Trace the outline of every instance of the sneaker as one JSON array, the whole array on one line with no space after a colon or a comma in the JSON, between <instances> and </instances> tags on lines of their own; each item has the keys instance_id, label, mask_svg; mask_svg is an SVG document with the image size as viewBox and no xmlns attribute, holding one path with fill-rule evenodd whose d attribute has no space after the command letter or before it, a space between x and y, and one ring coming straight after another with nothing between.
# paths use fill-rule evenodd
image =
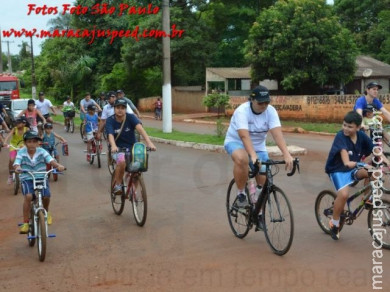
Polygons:
<instances>
[{"instance_id":1,"label":"sneaker","mask_svg":"<svg viewBox=\"0 0 390 292\"><path fill-rule=\"evenodd\" d=\"M241 193L238 195L237 196L236 203L237 207L241 207L242 208L247 206L248 205L247 196L245 194Z\"/></svg>"},{"instance_id":2,"label":"sneaker","mask_svg":"<svg viewBox=\"0 0 390 292\"><path fill-rule=\"evenodd\" d=\"M52 224L52 217L50 212L47 212L47 224L50 225Z\"/></svg>"},{"instance_id":3,"label":"sneaker","mask_svg":"<svg viewBox=\"0 0 390 292\"><path fill-rule=\"evenodd\" d=\"M8 185L11 185L13 183L13 179L12 175L9 175L7 182Z\"/></svg>"},{"instance_id":4,"label":"sneaker","mask_svg":"<svg viewBox=\"0 0 390 292\"><path fill-rule=\"evenodd\" d=\"M123 194L122 189L122 185L120 184L118 184L114 186L114 188L113 193L118 196Z\"/></svg>"},{"instance_id":5,"label":"sneaker","mask_svg":"<svg viewBox=\"0 0 390 292\"><path fill-rule=\"evenodd\" d=\"M264 228L262 216L260 213L258 216L258 222L256 226L255 231L264 231Z\"/></svg>"},{"instance_id":6,"label":"sneaker","mask_svg":"<svg viewBox=\"0 0 390 292\"><path fill-rule=\"evenodd\" d=\"M66 125L64 128L65 132L67 129Z\"/></svg>"},{"instance_id":7,"label":"sneaker","mask_svg":"<svg viewBox=\"0 0 390 292\"><path fill-rule=\"evenodd\" d=\"M329 224L330 230L330 234L332 238L332 239L337 240L339 239L339 227L335 226L332 222L332 220L330 220Z\"/></svg>"},{"instance_id":8,"label":"sneaker","mask_svg":"<svg viewBox=\"0 0 390 292\"><path fill-rule=\"evenodd\" d=\"M87 162L90 162L91 160L91 155L89 154L87 154L86 158Z\"/></svg>"},{"instance_id":9,"label":"sneaker","mask_svg":"<svg viewBox=\"0 0 390 292\"><path fill-rule=\"evenodd\" d=\"M20 232L18 233L23 234L27 234L29 230L29 224L27 223L23 223L20 228Z\"/></svg>"}]
</instances>

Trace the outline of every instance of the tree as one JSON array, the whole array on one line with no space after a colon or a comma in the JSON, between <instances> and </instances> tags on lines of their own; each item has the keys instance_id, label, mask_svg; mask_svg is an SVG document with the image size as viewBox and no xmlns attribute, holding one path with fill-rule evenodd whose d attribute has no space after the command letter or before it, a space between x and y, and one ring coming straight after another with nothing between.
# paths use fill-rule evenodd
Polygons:
<instances>
[{"instance_id":1,"label":"tree","mask_svg":"<svg viewBox=\"0 0 390 292\"><path fill-rule=\"evenodd\" d=\"M368 34L367 39L367 48L370 53L376 58L386 63L390 64L390 9L380 12L378 16L378 23L374 25Z\"/></svg>"},{"instance_id":2,"label":"tree","mask_svg":"<svg viewBox=\"0 0 390 292\"><path fill-rule=\"evenodd\" d=\"M229 107L229 103L230 99L228 95L227 94L217 93L211 93L204 97L202 101L203 105L204 105L209 108L212 107L216 107L218 110L218 118L220 115L220 108L222 107L225 109Z\"/></svg>"},{"instance_id":3,"label":"tree","mask_svg":"<svg viewBox=\"0 0 390 292\"><path fill-rule=\"evenodd\" d=\"M257 81L267 79L275 79L279 81L283 89L291 94L312 93L318 92L321 87L326 84L340 86L340 83L345 83L352 79L355 71L357 51L356 46L348 30L342 27L338 22L338 18L332 15L332 9L321 0L282 0L260 14L250 31L249 38L245 44L246 56L251 65L252 80Z\"/></svg>"},{"instance_id":4,"label":"tree","mask_svg":"<svg viewBox=\"0 0 390 292\"><path fill-rule=\"evenodd\" d=\"M378 1L366 0L334 0L334 8L336 13L340 18L341 23L353 33L356 42L362 53L368 53L370 49L366 46L367 44L367 37L372 27L378 23L378 14L382 11L390 9L390 0L382 0Z\"/></svg>"}]
</instances>

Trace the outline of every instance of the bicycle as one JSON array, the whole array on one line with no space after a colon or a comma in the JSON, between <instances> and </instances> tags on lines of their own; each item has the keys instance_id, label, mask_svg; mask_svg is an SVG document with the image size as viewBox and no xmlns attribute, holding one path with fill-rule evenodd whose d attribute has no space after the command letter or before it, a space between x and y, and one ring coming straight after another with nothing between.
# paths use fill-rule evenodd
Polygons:
<instances>
[{"instance_id":1,"label":"bicycle","mask_svg":"<svg viewBox=\"0 0 390 292\"><path fill-rule=\"evenodd\" d=\"M19 174L14 172L12 172L13 188L13 194L16 196L18 194L20 186L20 181ZM23 147L18 147L20 143L23 143L23 141L19 141L19 142L16 146L11 144L8 145L8 149L11 146L17 151L21 149Z\"/></svg>"},{"instance_id":2,"label":"bicycle","mask_svg":"<svg viewBox=\"0 0 390 292\"><path fill-rule=\"evenodd\" d=\"M116 195L114 192L114 188L115 170L113 171L111 179L110 196L111 201L114 212L117 215L121 215L124 209L126 198L132 203L133 214L137 225L141 227L145 224L147 215L147 194L145 185L141 171L131 171L131 165L127 163L124 178L121 183L122 185L122 195ZM120 149L121 152L125 152L126 157L126 161L129 161L130 155L130 149ZM149 152L152 150L148 147L147 150Z\"/></svg>"},{"instance_id":3,"label":"bicycle","mask_svg":"<svg viewBox=\"0 0 390 292\"><path fill-rule=\"evenodd\" d=\"M247 235L250 229L255 225L256 227L255 231L263 230L265 234L266 240L273 252L278 255L283 255L288 252L292 244L294 233L294 224L292 208L288 199L284 192L273 183L273 178L279 171L278 164L285 164L285 161L277 161L270 160L260 163L267 168L265 169L266 180L259 197L254 204L249 197L248 190L248 186L249 178L246 186L245 191L247 197L248 205L242 208L238 207L236 203L237 199L237 189L234 178L230 182L227 193L226 205L228 220L233 233L237 237L241 239ZM293 170L286 176L292 176L299 167L299 159L295 158L293 162ZM250 179L256 175L249 171ZM286 238L282 238L285 232ZM265 173L258 172L260 175Z\"/></svg>"},{"instance_id":4,"label":"bicycle","mask_svg":"<svg viewBox=\"0 0 390 292\"><path fill-rule=\"evenodd\" d=\"M32 177L35 195L35 197L31 203L30 213L29 218L29 228L27 238L30 247L34 247L36 240L37 242L38 257L41 262L45 260L47 244L46 239L56 237L56 234L49 234L48 230L47 217L47 212L43 206L42 195L43 189L47 188L47 183L48 175L52 172L56 171L56 169L52 169L46 172L31 172L27 170L22 169L20 173L28 173Z\"/></svg>"},{"instance_id":5,"label":"bicycle","mask_svg":"<svg viewBox=\"0 0 390 292\"><path fill-rule=\"evenodd\" d=\"M385 207L378 209L374 208L372 202L369 202L373 190L377 188L374 181L370 181L370 183L363 187L348 198L346 205L347 207L340 216L340 221L339 230L341 231L344 225L352 225L355 220L360 216L364 209L368 210L367 221L370 234L374 241L387 249L390 249L390 200L381 198ZM316 219L320 227L326 234L330 234L329 222L332 218L334 201L337 196L332 190L323 190L318 195L315 202L315 213ZM382 218L379 219L380 227L388 228L385 233L387 236L386 242L382 237L380 241L377 236L374 236L375 231L379 226L374 223L374 217L378 217L378 213L380 213ZM363 195L357 207L353 211L351 208L351 204L358 196ZM367 190L371 190L370 191L365 194Z\"/></svg>"},{"instance_id":6,"label":"bicycle","mask_svg":"<svg viewBox=\"0 0 390 292\"><path fill-rule=\"evenodd\" d=\"M101 162L102 148L103 147L102 142L101 140L96 138L96 132L93 133L93 138L91 142L91 148L90 159L89 163L92 165L94 163L94 159L96 155L97 160L98 168L101 168Z\"/></svg>"},{"instance_id":7,"label":"bicycle","mask_svg":"<svg viewBox=\"0 0 390 292\"><path fill-rule=\"evenodd\" d=\"M74 124L75 110L69 110L71 111L67 111L67 114L65 119L66 131L67 132L75 133L74 132Z\"/></svg>"},{"instance_id":8,"label":"bicycle","mask_svg":"<svg viewBox=\"0 0 390 292\"><path fill-rule=\"evenodd\" d=\"M54 151L61 142L57 142L53 147L49 147L49 149L47 150L50 155L55 159L54 152ZM59 173L55 172L53 174L53 180L56 181L58 180L58 174ZM51 169L53 169L53 166L50 164L46 164L46 170L49 171ZM47 141L41 144L44 145L48 145ZM50 178L50 173L48 176L49 180Z\"/></svg>"},{"instance_id":9,"label":"bicycle","mask_svg":"<svg viewBox=\"0 0 390 292\"><path fill-rule=\"evenodd\" d=\"M107 160L107 164L110 175L112 175L115 169L116 162L115 159L112 158L111 148L108 142L107 144L108 149Z\"/></svg>"}]
</instances>

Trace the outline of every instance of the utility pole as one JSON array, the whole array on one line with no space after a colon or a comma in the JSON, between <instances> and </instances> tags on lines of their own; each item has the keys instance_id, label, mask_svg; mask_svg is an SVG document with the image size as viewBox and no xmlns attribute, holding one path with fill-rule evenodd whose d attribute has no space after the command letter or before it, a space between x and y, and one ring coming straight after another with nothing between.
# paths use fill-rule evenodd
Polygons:
<instances>
[{"instance_id":1,"label":"utility pole","mask_svg":"<svg viewBox=\"0 0 390 292\"><path fill-rule=\"evenodd\" d=\"M2 41L6 43L7 43L8 55L8 69L9 73L13 74L11 73L13 73L12 70L12 64L9 45L11 43L13 43L13 40L12 42L10 41Z\"/></svg>"},{"instance_id":2,"label":"utility pole","mask_svg":"<svg viewBox=\"0 0 390 292\"><path fill-rule=\"evenodd\" d=\"M1 43L2 45L1 38L1 27L0 29L0 73L3 73L3 67L2 52L2 47Z\"/></svg>"},{"instance_id":3,"label":"utility pole","mask_svg":"<svg viewBox=\"0 0 390 292\"><path fill-rule=\"evenodd\" d=\"M171 80L171 68L170 45L170 37L163 37L162 41L163 49L163 85L162 89L163 105L163 133L172 133L172 103ZM169 0L162 0L162 28L168 36L170 33L170 21Z\"/></svg>"},{"instance_id":4,"label":"utility pole","mask_svg":"<svg viewBox=\"0 0 390 292\"><path fill-rule=\"evenodd\" d=\"M31 55L32 73L31 71L32 79L32 98L35 99L36 99L36 86L35 71L34 60L33 47L33 43L32 36L30 36L31 54Z\"/></svg>"}]
</instances>

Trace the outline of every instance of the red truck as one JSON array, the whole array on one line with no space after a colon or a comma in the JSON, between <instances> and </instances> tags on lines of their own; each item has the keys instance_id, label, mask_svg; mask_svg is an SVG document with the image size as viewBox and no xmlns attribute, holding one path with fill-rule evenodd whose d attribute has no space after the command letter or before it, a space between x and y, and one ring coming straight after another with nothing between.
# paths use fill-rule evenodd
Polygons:
<instances>
[{"instance_id":1,"label":"red truck","mask_svg":"<svg viewBox=\"0 0 390 292\"><path fill-rule=\"evenodd\" d=\"M1 73L0 76L0 100L7 100L18 99L20 98L19 91L20 86L19 81L19 79L15 76L11 74L7 73Z\"/></svg>"}]
</instances>

